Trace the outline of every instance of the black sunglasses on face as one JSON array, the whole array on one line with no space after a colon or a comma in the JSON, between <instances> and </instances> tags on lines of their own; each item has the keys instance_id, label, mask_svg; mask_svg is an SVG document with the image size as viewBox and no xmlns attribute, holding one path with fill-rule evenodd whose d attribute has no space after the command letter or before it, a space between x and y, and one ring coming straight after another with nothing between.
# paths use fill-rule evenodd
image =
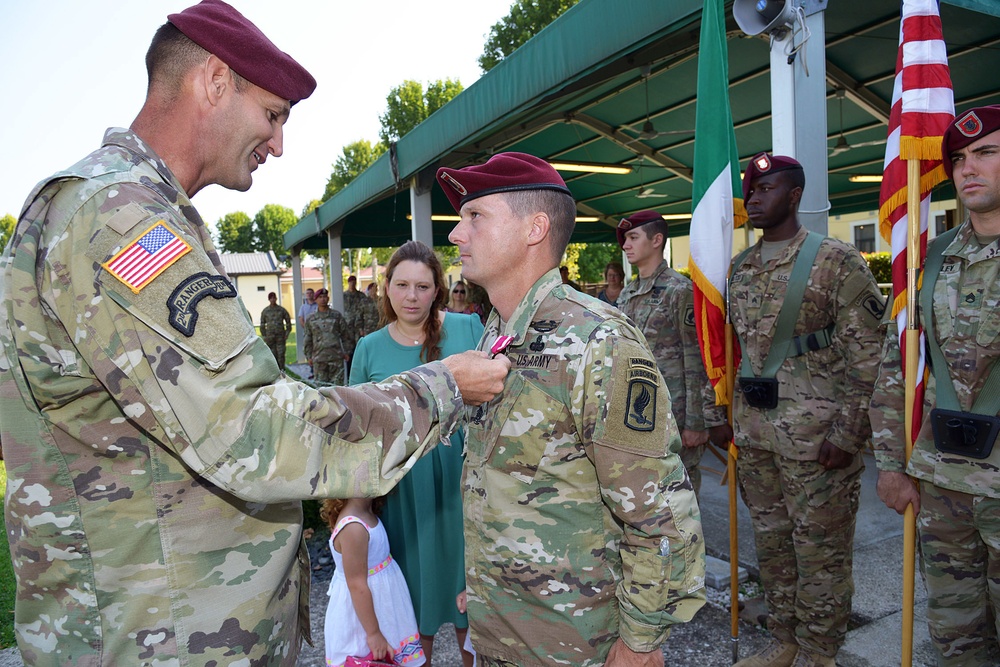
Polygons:
<instances>
[{"instance_id":1,"label":"black sunglasses on face","mask_svg":"<svg viewBox=\"0 0 1000 667\"><path fill-rule=\"evenodd\" d=\"M456 294L463 294L463 296L466 292L463 290L453 290L453 293Z\"/></svg>"}]
</instances>

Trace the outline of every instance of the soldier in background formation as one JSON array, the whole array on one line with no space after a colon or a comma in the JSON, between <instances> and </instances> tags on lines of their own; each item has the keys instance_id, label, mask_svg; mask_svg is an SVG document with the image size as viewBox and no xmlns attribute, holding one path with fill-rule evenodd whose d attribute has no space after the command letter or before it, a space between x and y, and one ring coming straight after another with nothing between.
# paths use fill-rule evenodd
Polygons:
<instances>
[{"instance_id":1,"label":"soldier in background formation","mask_svg":"<svg viewBox=\"0 0 1000 667\"><path fill-rule=\"evenodd\" d=\"M792 158L761 153L751 160L743 179L744 199L751 224L762 232L762 239L733 260L729 292L729 310L742 352L734 409L738 481L752 521L772 643L760 653L736 663L740 667L832 667L846 636L853 592L852 565L854 532L863 463L861 450L870 434L867 410L879 363L878 325L885 302L866 263L854 246L807 231L798 221L797 211L805 183L803 167Z\"/></svg>"},{"instance_id":2,"label":"soldier in background formation","mask_svg":"<svg viewBox=\"0 0 1000 667\"><path fill-rule=\"evenodd\" d=\"M306 322L304 342L304 354L313 370L313 379L319 382L345 386L347 379L346 369L349 357L348 346L352 339L352 332L345 317L338 311L329 307L329 291L323 288L315 292L317 310Z\"/></svg>"},{"instance_id":3,"label":"soldier in background formation","mask_svg":"<svg viewBox=\"0 0 1000 667\"><path fill-rule=\"evenodd\" d=\"M260 317L260 326L261 336L273 354L278 365L281 370L285 370L286 344L292 328L290 315L282 306L277 305L277 296L275 292L269 292L268 297L269 305L262 310Z\"/></svg>"},{"instance_id":4,"label":"soldier in background formation","mask_svg":"<svg viewBox=\"0 0 1000 667\"><path fill-rule=\"evenodd\" d=\"M700 489L701 480L700 463L708 442L728 443L732 435L725 406L717 406L714 390L705 370L695 324L693 286L691 280L671 269L662 255L668 236L668 225L659 212L644 210L622 219L617 228L618 241L630 263L637 267L639 276L623 289L617 300L617 307L640 328L650 346L669 391L672 411L681 433L682 448L680 455L696 492Z\"/></svg>"},{"instance_id":5,"label":"soldier in background formation","mask_svg":"<svg viewBox=\"0 0 1000 667\"><path fill-rule=\"evenodd\" d=\"M904 454L905 388L896 323L889 319L882 364L870 410L878 468L878 494L887 505L901 514L910 503L916 512L920 561L928 597L927 621L940 666L958 667L1000 664L996 625L1000 612L1000 448L994 447L999 425L1000 401L993 383L1000 372L1000 159L1000 106L977 107L958 117L944 134L942 149L945 169L970 217L957 228L940 236L928 246L918 312L928 340L932 373L925 390L922 419L908 466Z\"/></svg>"},{"instance_id":6,"label":"soldier in background formation","mask_svg":"<svg viewBox=\"0 0 1000 667\"><path fill-rule=\"evenodd\" d=\"M351 336L344 342L348 357L348 373L352 362L357 343L361 338L379 328L379 319L377 303L357 289L357 276L351 275L348 279L348 288L344 293L344 314Z\"/></svg>"},{"instance_id":7,"label":"soldier in background formation","mask_svg":"<svg viewBox=\"0 0 1000 667\"><path fill-rule=\"evenodd\" d=\"M8 478L4 511L17 587L13 626L25 665L295 665L301 641L309 638L308 592L310 569L301 544L303 498L385 495L423 453L457 429L464 399L476 404L500 390L510 362L467 351L372 385L318 390L283 376L256 331L190 198L212 183L243 192L251 186L254 172L283 151L283 127L292 105L313 93L314 78L236 10L220 0L207 0L168 17L154 35L146 60L149 76L146 99L130 128L109 128L100 149L38 185L29 196L0 263L0 433Z\"/></svg>"},{"instance_id":8,"label":"soldier in background formation","mask_svg":"<svg viewBox=\"0 0 1000 667\"><path fill-rule=\"evenodd\" d=\"M663 665L661 646L672 625L688 621L704 603L704 544L697 501L678 454L680 443L667 389L641 333L615 308L563 284L557 268L575 225L575 203L561 176L545 161L522 153L500 153L483 165L437 171L438 181L461 218L448 238L461 249L464 276L487 289L493 308L479 349L490 350L504 336L513 337L505 351L514 365L503 394L472 412L466 427L466 460L463 480L466 546L467 606L478 664L532 666Z\"/></svg>"}]
</instances>

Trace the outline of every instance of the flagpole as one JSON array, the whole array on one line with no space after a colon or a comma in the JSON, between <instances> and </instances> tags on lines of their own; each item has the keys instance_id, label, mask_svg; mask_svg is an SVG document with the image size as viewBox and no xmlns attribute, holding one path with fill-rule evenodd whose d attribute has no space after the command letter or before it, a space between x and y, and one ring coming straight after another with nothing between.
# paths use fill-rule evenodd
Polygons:
<instances>
[{"instance_id":1,"label":"flagpole","mask_svg":"<svg viewBox=\"0 0 1000 667\"><path fill-rule=\"evenodd\" d=\"M907 326L905 332L905 438L904 447L906 463L910 458L914 439L913 424L919 356L919 334L917 312L918 292L917 287L921 256L920 249L921 224L920 217L920 159L907 159ZM903 551L902 633L901 667L910 667L912 663L915 557L916 530L913 504L907 506L904 516Z\"/></svg>"},{"instance_id":2,"label":"flagpole","mask_svg":"<svg viewBox=\"0 0 1000 667\"><path fill-rule=\"evenodd\" d=\"M730 592L731 608L731 630L732 664L738 663L739 659L739 561L736 468L736 453L735 444L732 440L728 443L727 455L728 500L730 532L730 566L731 588ZM725 369L729 399L727 407L727 417L731 427L733 421L733 394L735 378L733 337L734 331L729 316L729 307L726 311L725 338Z\"/></svg>"}]
</instances>

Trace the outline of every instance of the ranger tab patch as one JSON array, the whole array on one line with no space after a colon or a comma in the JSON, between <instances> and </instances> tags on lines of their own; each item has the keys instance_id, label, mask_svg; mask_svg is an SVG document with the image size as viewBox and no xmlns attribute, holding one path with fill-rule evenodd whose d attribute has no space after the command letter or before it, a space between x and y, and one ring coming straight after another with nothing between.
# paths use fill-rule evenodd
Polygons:
<instances>
[{"instance_id":1,"label":"ranger tab patch","mask_svg":"<svg viewBox=\"0 0 1000 667\"><path fill-rule=\"evenodd\" d=\"M180 283L171 294L167 303L169 314L168 319L171 325L187 337L193 336L198 318L197 305L204 297L211 296L216 299L223 298L234 298L238 295L232 284L221 275L213 275L206 272L200 272L190 276Z\"/></svg>"},{"instance_id":2,"label":"ranger tab patch","mask_svg":"<svg viewBox=\"0 0 1000 667\"><path fill-rule=\"evenodd\" d=\"M135 241L127 246L102 265L111 274L137 294L154 279L191 250L191 246L181 238L162 221L158 221L148 229Z\"/></svg>"}]
</instances>

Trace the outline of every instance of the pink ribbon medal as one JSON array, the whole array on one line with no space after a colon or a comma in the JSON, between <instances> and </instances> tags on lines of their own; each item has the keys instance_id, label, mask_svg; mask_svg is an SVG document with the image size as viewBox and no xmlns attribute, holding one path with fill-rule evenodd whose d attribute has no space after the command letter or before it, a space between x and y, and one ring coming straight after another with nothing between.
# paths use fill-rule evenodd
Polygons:
<instances>
[{"instance_id":1,"label":"pink ribbon medal","mask_svg":"<svg viewBox=\"0 0 1000 667\"><path fill-rule=\"evenodd\" d=\"M496 357L499 354L503 354L513 341L515 336L509 335L504 335L497 338L491 348L491 359Z\"/></svg>"}]
</instances>

